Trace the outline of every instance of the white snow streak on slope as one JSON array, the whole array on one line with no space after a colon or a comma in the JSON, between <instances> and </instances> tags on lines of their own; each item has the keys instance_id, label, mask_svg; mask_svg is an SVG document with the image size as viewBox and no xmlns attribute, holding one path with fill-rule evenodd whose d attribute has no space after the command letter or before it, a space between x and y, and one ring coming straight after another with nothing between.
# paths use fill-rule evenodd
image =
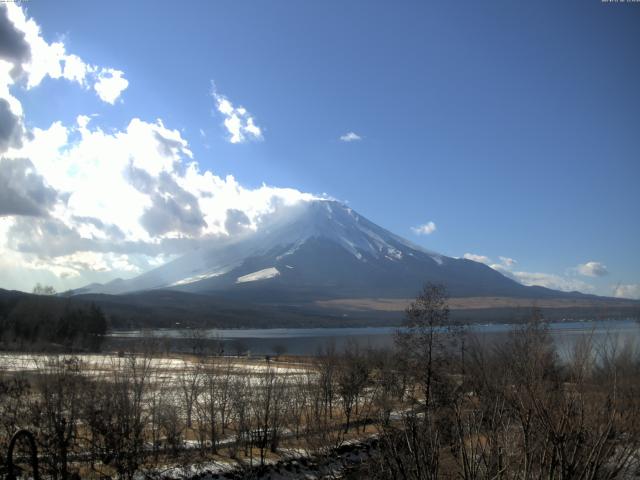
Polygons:
<instances>
[{"instance_id":1,"label":"white snow streak on slope","mask_svg":"<svg viewBox=\"0 0 640 480\"><path fill-rule=\"evenodd\" d=\"M291 255L297 251L300 248L301 244L302 243L297 243L290 249L286 252L276 257L276 261L277 259L278 261L287 256Z\"/></svg>"},{"instance_id":2,"label":"white snow streak on slope","mask_svg":"<svg viewBox=\"0 0 640 480\"><path fill-rule=\"evenodd\" d=\"M175 286L184 285L196 282L202 280L219 276L227 271L221 271L217 272L202 274L179 280L169 285L170 286Z\"/></svg>"},{"instance_id":3,"label":"white snow streak on slope","mask_svg":"<svg viewBox=\"0 0 640 480\"><path fill-rule=\"evenodd\" d=\"M273 278L280 275L280 273L277 268L273 267L268 268L254 272L237 278L236 283L242 283L255 281Z\"/></svg>"}]
</instances>

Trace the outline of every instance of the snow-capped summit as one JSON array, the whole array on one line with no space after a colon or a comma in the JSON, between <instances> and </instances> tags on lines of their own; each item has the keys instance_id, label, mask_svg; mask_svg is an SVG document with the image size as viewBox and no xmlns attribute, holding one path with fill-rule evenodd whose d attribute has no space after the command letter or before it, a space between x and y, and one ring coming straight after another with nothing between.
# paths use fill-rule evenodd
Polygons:
<instances>
[{"instance_id":1,"label":"snow-capped summit","mask_svg":"<svg viewBox=\"0 0 640 480\"><path fill-rule=\"evenodd\" d=\"M546 296L557 292L535 287L525 287L483 264L464 259L456 259L423 249L375 224L342 203L330 200L313 200L275 209L274 213L263 218L255 230L248 229L239 235L212 239L210 243L175 260L132 279L120 281L106 289L99 286L83 288L83 293L122 293L154 289L174 289L198 293L225 292L231 295L250 295L256 298L284 301L290 298L387 297L412 297L426 281L444 283L452 296Z\"/></svg>"},{"instance_id":2,"label":"snow-capped summit","mask_svg":"<svg viewBox=\"0 0 640 480\"><path fill-rule=\"evenodd\" d=\"M317 200L300 204L300 208L288 218L286 228L278 221L275 226L266 225L265 230L267 235L275 234L276 238L270 237L277 244L293 244L292 248L282 256L289 255L310 238L323 238L334 242L346 250L359 260L366 261L366 257L377 259L386 258L390 260L400 260L405 252L419 250L429 255L437 262L441 262L441 255L423 249L381 228L360 215L349 207L336 201L326 200Z\"/></svg>"}]
</instances>

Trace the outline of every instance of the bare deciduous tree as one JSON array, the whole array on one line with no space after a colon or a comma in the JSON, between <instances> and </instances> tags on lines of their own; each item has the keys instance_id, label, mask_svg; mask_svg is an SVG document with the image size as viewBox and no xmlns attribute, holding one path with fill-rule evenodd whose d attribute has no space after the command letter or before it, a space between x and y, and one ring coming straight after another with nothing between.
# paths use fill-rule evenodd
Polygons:
<instances>
[{"instance_id":1,"label":"bare deciduous tree","mask_svg":"<svg viewBox=\"0 0 640 480\"><path fill-rule=\"evenodd\" d=\"M433 384L440 378L444 362L448 360L447 349L457 333L457 326L450 321L447 296L445 288L441 285L427 284L407 309L403 330L398 331L396 338L396 344L407 360L407 367L416 377L417 382L421 387L423 397L426 404L430 403L432 399Z\"/></svg>"},{"instance_id":2,"label":"bare deciduous tree","mask_svg":"<svg viewBox=\"0 0 640 480\"><path fill-rule=\"evenodd\" d=\"M77 357L52 356L38 362L38 374L36 381L38 394L32 405L32 424L39 433L40 445L46 453L47 464L50 475L55 479L60 478L64 480L69 477L69 453L76 439L80 408L80 396L84 382L81 372L82 365Z\"/></svg>"}]
</instances>

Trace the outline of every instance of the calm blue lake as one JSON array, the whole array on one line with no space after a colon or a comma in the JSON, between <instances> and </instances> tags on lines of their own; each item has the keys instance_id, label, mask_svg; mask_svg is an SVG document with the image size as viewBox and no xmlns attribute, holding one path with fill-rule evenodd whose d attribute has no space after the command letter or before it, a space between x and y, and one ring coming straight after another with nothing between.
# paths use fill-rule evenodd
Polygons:
<instances>
[{"instance_id":1,"label":"calm blue lake","mask_svg":"<svg viewBox=\"0 0 640 480\"><path fill-rule=\"evenodd\" d=\"M264 329L210 329L197 332L207 338L220 340L224 342L226 352L231 353L241 347L247 349L253 354L262 355L273 354L276 349L282 348L289 354L303 355L314 354L320 349L332 344L339 350L355 344L363 348L370 347L379 348L392 346L395 333L399 327L361 327L357 328L286 328ZM596 345L610 340L620 344L629 341L634 341L640 344L640 322L630 319L559 322L549 324L550 332L559 350L568 351L572 349L578 339L591 336ZM176 339L188 339L194 335L190 330L180 329L151 329L145 330L113 331L110 335L117 338L127 338L131 339L152 337L165 340ZM515 329L513 325L500 324L467 326L468 331L484 341L499 341Z\"/></svg>"}]
</instances>

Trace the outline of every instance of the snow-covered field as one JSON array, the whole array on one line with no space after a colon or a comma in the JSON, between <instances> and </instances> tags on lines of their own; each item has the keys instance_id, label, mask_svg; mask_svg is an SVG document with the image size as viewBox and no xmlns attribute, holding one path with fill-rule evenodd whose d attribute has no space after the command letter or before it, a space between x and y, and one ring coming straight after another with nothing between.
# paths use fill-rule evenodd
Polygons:
<instances>
[{"instance_id":1,"label":"snow-covered field","mask_svg":"<svg viewBox=\"0 0 640 480\"><path fill-rule=\"evenodd\" d=\"M213 360L205 358L201 360L190 356L173 356L167 357L157 356L152 358L134 357L140 365L144 364L148 371L167 375L178 374L194 370L200 367L214 366L222 370L229 370L235 375L248 375L257 376L270 372L285 376L298 376L306 374L310 371L310 367L303 364L278 362L272 360L268 362L262 359L246 359L231 357L217 357ZM36 372L51 369L58 359L63 363L77 360L86 374L108 372L127 365L131 361L131 357L111 354L72 355L66 354L52 355L17 353L0 353L0 372Z\"/></svg>"}]
</instances>

